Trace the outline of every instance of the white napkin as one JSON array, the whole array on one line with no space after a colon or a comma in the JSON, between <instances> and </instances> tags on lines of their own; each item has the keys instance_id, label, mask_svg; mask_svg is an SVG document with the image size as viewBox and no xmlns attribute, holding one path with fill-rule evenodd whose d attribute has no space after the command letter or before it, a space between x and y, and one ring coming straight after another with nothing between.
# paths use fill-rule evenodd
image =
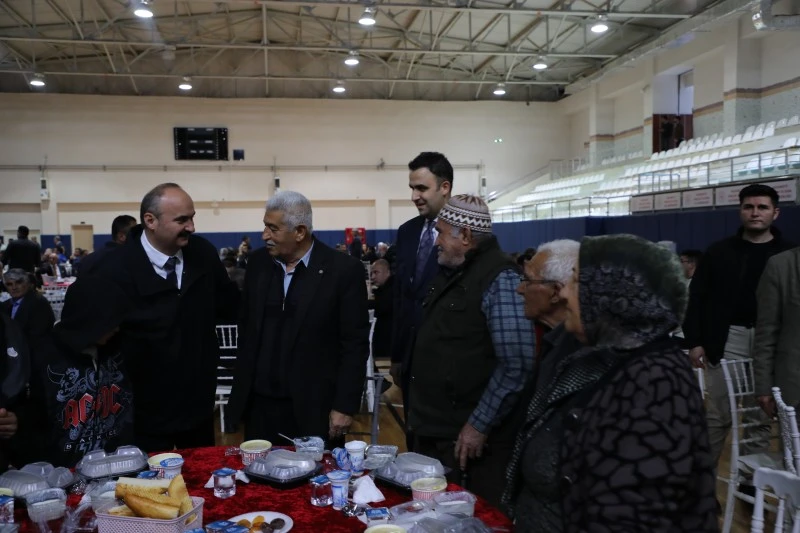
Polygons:
<instances>
[{"instance_id":1,"label":"white napkin","mask_svg":"<svg viewBox=\"0 0 800 533\"><path fill-rule=\"evenodd\" d=\"M241 470L237 470L235 474L235 480L241 481L245 483L249 483L250 481L245 472ZM213 473L209 480L204 486L206 488L214 488L214 480Z\"/></svg>"},{"instance_id":2,"label":"white napkin","mask_svg":"<svg viewBox=\"0 0 800 533\"><path fill-rule=\"evenodd\" d=\"M358 504L365 504L384 501L385 497L376 486L373 480L368 476L364 476L354 481L354 486L353 501Z\"/></svg>"}]
</instances>

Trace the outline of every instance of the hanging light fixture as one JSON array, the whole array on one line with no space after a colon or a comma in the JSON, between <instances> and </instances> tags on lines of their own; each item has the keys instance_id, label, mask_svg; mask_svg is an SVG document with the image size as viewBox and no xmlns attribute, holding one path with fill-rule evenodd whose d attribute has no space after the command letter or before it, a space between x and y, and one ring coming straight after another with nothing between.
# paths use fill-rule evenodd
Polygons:
<instances>
[{"instance_id":1,"label":"hanging light fixture","mask_svg":"<svg viewBox=\"0 0 800 533\"><path fill-rule=\"evenodd\" d=\"M358 51L353 50L349 52L348 57L344 60L344 64L348 66L356 66L360 63Z\"/></svg>"},{"instance_id":2,"label":"hanging light fixture","mask_svg":"<svg viewBox=\"0 0 800 533\"><path fill-rule=\"evenodd\" d=\"M343 82L342 81L338 81L336 85L332 88L333 93L341 94L345 92L346 88Z\"/></svg>"},{"instance_id":3,"label":"hanging light fixture","mask_svg":"<svg viewBox=\"0 0 800 533\"><path fill-rule=\"evenodd\" d=\"M43 75L39 73L34 73L29 82L30 85L36 87L43 87L46 85L45 80Z\"/></svg>"},{"instance_id":4,"label":"hanging light fixture","mask_svg":"<svg viewBox=\"0 0 800 533\"><path fill-rule=\"evenodd\" d=\"M597 19L590 28L590 31L594 33L599 34L605 33L609 28L607 15L598 15Z\"/></svg>"},{"instance_id":5,"label":"hanging light fixture","mask_svg":"<svg viewBox=\"0 0 800 533\"><path fill-rule=\"evenodd\" d=\"M373 7L367 6L358 21L362 26L372 26L376 24L375 14L377 10Z\"/></svg>"},{"instance_id":6,"label":"hanging light fixture","mask_svg":"<svg viewBox=\"0 0 800 533\"><path fill-rule=\"evenodd\" d=\"M134 15L141 18L152 18L154 14L150 6L150 0L141 0L134 4Z\"/></svg>"},{"instance_id":7,"label":"hanging light fixture","mask_svg":"<svg viewBox=\"0 0 800 533\"><path fill-rule=\"evenodd\" d=\"M184 76L182 81L178 86L179 89L184 91L188 91L192 89L193 88L190 77L186 76L185 78Z\"/></svg>"},{"instance_id":8,"label":"hanging light fixture","mask_svg":"<svg viewBox=\"0 0 800 533\"><path fill-rule=\"evenodd\" d=\"M494 89L493 94L497 96L502 96L506 94L506 90L505 85L504 83L498 83Z\"/></svg>"},{"instance_id":9,"label":"hanging light fixture","mask_svg":"<svg viewBox=\"0 0 800 533\"><path fill-rule=\"evenodd\" d=\"M544 70L548 68L548 65L545 60L543 56L539 56L532 66L533 69L538 70Z\"/></svg>"}]
</instances>

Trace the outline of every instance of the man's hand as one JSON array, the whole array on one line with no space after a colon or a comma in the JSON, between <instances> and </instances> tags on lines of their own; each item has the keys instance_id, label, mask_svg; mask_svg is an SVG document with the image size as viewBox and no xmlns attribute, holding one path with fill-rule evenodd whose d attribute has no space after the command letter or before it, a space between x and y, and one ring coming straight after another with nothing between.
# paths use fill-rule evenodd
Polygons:
<instances>
[{"instance_id":1,"label":"man's hand","mask_svg":"<svg viewBox=\"0 0 800 533\"><path fill-rule=\"evenodd\" d=\"M487 436L477 430L467 422L462 428L455 445L455 458L459 460L460 468L465 471L467 464L467 459L481 458L486 444Z\"/></svg>"},{"instance_id":2,"label":"man's hand","mask_svg":"<svg viewBox=\"0 0 800 533\"><path fill-rule=\"evenodd\" d=\"M392 379L394 385L402 389L402 379L403 375L402 368L402 363L392 363L390 367L390 375Z\"/></svg>"},{"instance_id":3,"label":"man's hand","mask_svg":"<svg viewBox=\"0 0 800 533\"><path fill-rule=\"evenodd\" d=\"M775 417L777 410L775 401L773 396L769 395L756 396L756 398L758 403L767 416L771 418Z\"/></svg>"},{"instance_id":4,"label":"man's hand","mask_svg":"<svg viewBox=\"0 0 800 533\"><path fill-rule=\"evenodd\" d=\"M351 416L344 414L335 410L331 410L329 417L329 435L331 439L342 437L347 431L352 423L353 420Z\"/></svg>"},{"instance_id":5,"label":"man's hand","mask_svg":"<svg viewBox=\"0 0 800 533\"><path fill-rule=\"evenodd\" d=\"M0 408L0 438L10 438L15 434L18 428L18 421L15 413L8 411L4 408Z\"/></svg>"},{"instance_id":6,"label":"man's hand","mask_svg":"<svg viewBox=\"0 0 800 533\"><path fill-rule=\"evenodd\" d=\"M698 368L705 369L706 365L705 352L703 346L698 346L690 349L689 354L692 364L694 368Z\"/></svg>"}]
</instances>

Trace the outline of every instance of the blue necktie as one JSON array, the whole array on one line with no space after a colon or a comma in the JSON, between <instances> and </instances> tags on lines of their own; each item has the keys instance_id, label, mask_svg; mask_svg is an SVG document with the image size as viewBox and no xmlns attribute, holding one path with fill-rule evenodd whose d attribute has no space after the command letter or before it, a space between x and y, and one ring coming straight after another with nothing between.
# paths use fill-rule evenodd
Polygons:
<instances>
[{"instance_id":1,"label":"blue necktie","mask_svg":"<svg viewBox=\"0 0 800 533\"><path fill-rule=\"evenodd\" d=\"M423 232L417 254L414 282L417 283L422 279L429 257L433 247L433 230L432 232L433 221L427 220L425 223L425 228Z\"/></svg>"},{"instance_id":2,"label":"blue necktie","mask_svg":"<svg viewBox=\"0 0 800 533\"><path fill-rule=\"evenodd\" d=\"M163 267L167 274L166 280L170 283L177 288L178 287L178 283L176 271L176 266L178 261L177 257L174 256L169 258L166 262Z\"/></svg>"},{"instance_id":3,"label":"blue necktie","mask_svg":"<svg viewBox=\"0 0 800 533\"><path fill-rule=\"evenodd\" d=\"M22 297L18 299L13 301L12 306L11 314L11 318L14 319L16 315L21 304Z\"/></svg>"}]
</instances>

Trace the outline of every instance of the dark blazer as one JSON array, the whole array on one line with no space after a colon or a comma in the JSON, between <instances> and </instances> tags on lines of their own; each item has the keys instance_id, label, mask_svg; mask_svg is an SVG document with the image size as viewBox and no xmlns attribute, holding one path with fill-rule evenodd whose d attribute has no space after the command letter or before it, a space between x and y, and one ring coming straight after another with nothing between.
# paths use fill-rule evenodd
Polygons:
<instances>
[{"instance_id":1,"label":"dark blazer","mask_svg":"<svg viewBox=\"0 0 800 533\"><path fill-rule=\"evenodd\" d=\"M299 289L297 310L292 330L283 332L281 350L291 355L290 382L288 386L301 435L328 435L330 409L351 415L359 411L366 372L369 328L364 268L358 260L334 250L315 239L308 266ZM239 347L232 390L226 414L232 429L243 417L250 397L259 386L254 381L257 359L260 351L267 289L277 269L271 268L273 260L265 247L251 253L246 273L239 333Z\"/></svg>"},{"instance_id":2,"label":"dark blazer","mask_svg":"<svg viewBox=\"0 0 800 533\"><path fill-rule=\"evenodd\" d=\"M374 299L372 302L376 321L372 338L372 352L374 358L388 358L391 354L391 340L393 321L394 304L393 300L394 294L394 276L389 276L384 285L374 290Z\"/></svg>"},{"instance_id":3,"label":"dark blazer","mask_svg":"<svg viewBox=\"0 0 800 533\"><path fill-rule=\"evenodd\" d=\"M772 395L771 388L778 386L781 390L783 399L789 405L796 406L800 405L800 247L774 256L769 260L760 280L757 293L758 311L753 354L756 395Z\"/></svg>"},{"instance_id":4,"label":"dark blazer","mask_svg":"<svg viewBox=\"0 0 800 533\"><path fill-rule=\"evenodd\" d=\"M184 267L180 291L155 272L141 243L142 225L132 228L126 243L113 253L105 254L93 270L93 274L106 277L119 285L131 301L133 310L122 324L122 349L134 389L135 431L151 435L170 434L197 428L212 417L216 391L216 371L219 355L215 326L233 320L236 311L228 308L237 290L229 279L213 245L199 236L192 235L183 250Z\"/></svg>"},{"instance_id":5,"label":"dark blazer","mask_svg":"<svg viewBox=\"0 0 800 533\"><path fill-rule=\"evenodd\" d=\"M48 262L43 262L41 265L40 272L41 274L56 277L57 273L54 265ZM59 265L59 269L62 277L66 277L66 271L63 265Z\"/></svg>"},{"instance_id":6,"label":"dark blazer","mask_svg":"<svg viewBox=\"0 0 800 533\"><path fill-rule=\"evenodd\" d=\"M73 267L73 270L79 275L85 275L90 274L95 267L102 259L105 255L118 249L121 245L114 241L108 241L103 247L82 258L78 264Z\"/></svg>"},{"instance_id":7,"label":"dark blazer","mask_svg":"<svg viewBox=\"0 0 800 533\"><path fill-rule=\"evenodd\" d=\"M428 291L428 287L439 270L437 255L434 249L430 254L421 279L415 279L417 253L424 224L426 219L422 216L417 216L400 226L397 233L394 270L394 304L391 359L393 363L403 363L404 375L409 375L411 355L417 328L422 318L422 302Z\"/></svg>"},{"instance_id":8,"label":"dark blazer","mask_svg":"<svg viewBox=\"0 0 800 533\"><path fill-rule=\"evenodd\" d=\"M52 330L55 320L54 313L50 304L46 298L34 290L32 290L23 297L14 320L18 325L22 331L29 346L33 347L46 338ZM2 303L4 312L10 317L13 305L13 300L10 299Z\"/></svg>"},{"instance_id":9,"label":"dark blazer","mask_svg":"<svg viewBox=\"0 0 800 533\"><path fill-rule=\"evenodd\" d=\"M11 268L19 268L32 273L39 264L41 260L41 249L39 245L28 239L15 239L9 243L4 253L4 262Z\"/></svg>"},{"instance_id":10,"label":"dark blazer","mask_svg":"<svg viewBox=\"0 0 800 533\"><path fill-rule=\"evenodd\" d=\"M736 288L740 285L746 269L746 257L745 246L740 228L738 234L711 245L701 259L689 286L690 297L683 328L686 343L690 348L701 346L705 349L707 362L718 364L723 355L731 320L731 315L737 296ZM774 226L770 229L775 237L769 243L771 256L796 246L781 237L780 231Z\"/></svg>"}]
</instances>

